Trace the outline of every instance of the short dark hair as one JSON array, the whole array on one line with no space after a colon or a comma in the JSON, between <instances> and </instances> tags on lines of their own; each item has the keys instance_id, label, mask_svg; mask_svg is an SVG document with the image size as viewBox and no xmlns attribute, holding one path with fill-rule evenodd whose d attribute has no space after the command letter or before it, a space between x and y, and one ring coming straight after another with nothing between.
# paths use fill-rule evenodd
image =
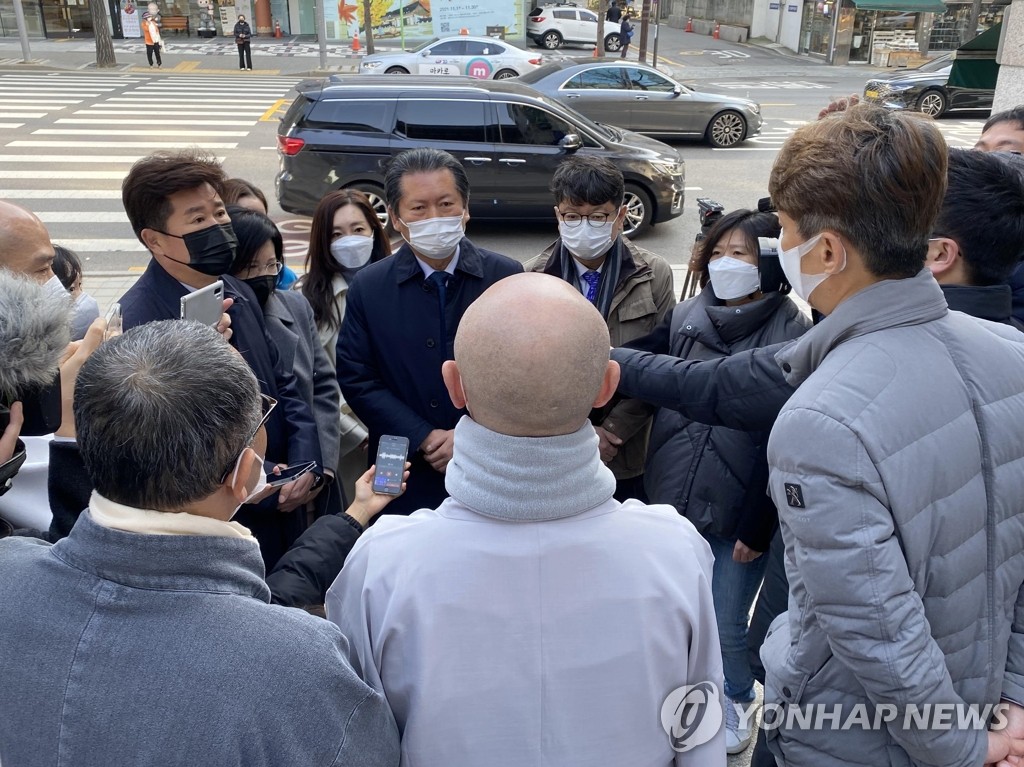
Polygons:
<instances>
[{"instance_id":1,"label":"short dark hair","mask_svg":"<svg viewBox=\"0 0 1024 767\"><path fill-rule=\"evenodd\" d=\"M880 279L911 278L924 267L928 241L945 193L948 151L941 133L930 118L862 103L799 128L784 144L771 171L769 192L778 210L795 220L804 239L829 229L847 238L861 254L868 272Z\"/></svg>"},{"instance_id":2,"label":"short dark hair","mask_svg":"<svg viewBox=\"0 0 1024 767\"><path fill-rule=\"evenodd\" d=\"M1024 180L1017 171L997 155L971 150L951 149L949 158L947 191L932 236L949 238L957 242L964 264L969 284L983 286L1004 283L1024 255Z\"/></svg>"},{"instance_id":3,"label":"short dark hair","mask_svg":"<svg viewBox=\"0 0 1024 767\"><path fill-rule=\"evenodd\" d=\"M243 179L237 178L230 178L225 180L221 192L222 201L227 205L237 204L241 198L249 196L254 197L261 202L265 210L269 212L269 207L267 199L263 191L251 183Z\"/></svg>"},{"instance_id":4,"label":"short dark hair","mask_svg":"<svg viewBox=\"0 0 1024 767\"><path fill-rule=\"evenodd\" d=\"M157 152L135 162L122 183L122 202L136 236L142 241L141 232L145 229L163 230L171 211L169 197L179 192L192 190L209 183L218 193L222 193L225 176L223 169L213 156L199 149L187 149L173 152Z\"/></svg>"},{"instance_id":5,"label":"short dark hair","mask_svg":"<svg viewBox=\"0 0 1024 767\"><path fill-rule=\"evenodd\" d=\"M61 245L54 244L54 251L55 256L51 268L66 290L71 291L75 283L82 274L82 267L80 259L75 252Z\"/></svg>"},{"instance_id":6,"label":"short dark hair","mask_svg":"<svg viewBox=\"0 0 1024 767\"><path fill-rule=\"evenodd\" d=\"M230 269L230 274L237 274L251 267L254 263L257 252L268 242L272 242L277 260L283 263L283 238L276 224L267 216L259 212L236 205L229 205L227 209L235 235L238 241L235 258Z\"/></svg>"},{"instance_id":7,"label":"short dark hair","mask_svg":"<svg viewBox=\"0 0 1024 767\"><path fill-rule=\"evenodd\" d=\"M1016 129L1024 131L1024 105L1019 105L1012 108L992 115L983 126L982 133L986 132L995 125L1006 122L1016 123Z\"/></svg>"},{"instance_id":8,"label":"short dark hair","mask_svg":"<svg viewBox=\"0 0 1024 767\"><path fill-rule=\"evenodd\" d=\"M689 269L698 275L698 284L702 287L707 284L709 277L707 265L715 248L722 239L734 229L743 233L752 252L758 254L760 250L758 237L779 238L781 231L779 221L774 213L762 212L740 209L724 214L710 229L695 251L689 263ZM789 292L788 285L780 292Z\"/></svg>"},{"instance_id":9,"label":"short dark hair","mask_svg":"<svg viewBox=\"0 0 1024 767\"><path fill-rule=\"evenodd\" d=\"M468 203L470 190L468 177L464 168L455 157L446 151L430 148L418 148L400 152L389 164L385 176L385 195L388 205L397 213L402 193L401 180L405 175L447 170L452 173L458 191L464 205Z\"/></svg>"},{"instance_id":10,"label":"short dark hair","mask_svg":"<svg viewBox=\"0 0 1024 767\"><path fill-rule=\"evenodd\" d=\"M617 206L622 204L624 197L624 179L620 170L605 158L581 155L574 155L559 164L554 173L550 187L557 204L564 202L575 205L600 205L610 202Z\"/></svg>"},{"instance_id":11,"label":"short dark hair","mask_svg":"<svg viewBox=\"0 0 1024 767\"><path fill-rule=\"evenodd\" d=\"M252 438L261 418L258 382L244 359L211 328L195 322L171 320L144 324L102 344L83 365L75 384L74 411L78 445L87 471L97 492L112 501L137 508L173 510L210 496L222 482L222 478Z\"/></svg>"},{"instance_id":12,"label":"short dark hair","mask_svg":"<svg viewBox=\"0 0 1024 767\"><path fill-rule=\"evenodd\" d=\"M361 191L353 189L343 189L326 194L319 203L312 218L309 245L305 263L306 273L300 280L300 289L313 308L316 323L319 329L337 330L340 326L342 318L339 306L334 294L333 277L345 274L344 270L331 253L331 247L334 217L338 210L350 205L359 209L373 234L373 246L370 259L371 264L391 255L391 244L383 225L366 195Z\"/></svg>"}]
</instances>

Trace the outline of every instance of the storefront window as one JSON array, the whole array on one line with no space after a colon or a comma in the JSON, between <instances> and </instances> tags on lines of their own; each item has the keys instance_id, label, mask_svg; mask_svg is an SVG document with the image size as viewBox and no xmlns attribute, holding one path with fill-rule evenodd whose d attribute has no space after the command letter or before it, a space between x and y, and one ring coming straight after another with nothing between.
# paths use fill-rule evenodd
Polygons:
<instances>
[{"instance_id":1,"label":"storefront window","mask_svg":"<svg viewBox=\"0 0 1024 767\"><path fill-rule=\"evenodd\" d=\"M929 51L954 50L968 40L971 6L970 2L948 2L945 14L936 15L929 38ZM1005 5L983 4L980 10L976 32L979 34L1002 20Z\"/></svg>"},{"instance_id":2,"label":"storefront window","mask_svg":"<svg viewBox=\"0 0 1024 767\"><path fill-rule=\"evenodd\" d=\"M829 53L834 22L834 14L836 10L836 3L818 0L804 4L803 30L801 44L802 51L825 56Z\"/></svg>"},{"instance_id":3,"label":"storefront window","mask_svg":"<svg viewBox=\"0 0 1024 767\"><path fill-rule=\"evenodd\" d=\"M41 9L36 3L24 0L22 4L28 34L33 37L44 37ZM10 37L19 35L14 10L13 0L0 0L0 37Z\"/></svg>"}]
</instances>

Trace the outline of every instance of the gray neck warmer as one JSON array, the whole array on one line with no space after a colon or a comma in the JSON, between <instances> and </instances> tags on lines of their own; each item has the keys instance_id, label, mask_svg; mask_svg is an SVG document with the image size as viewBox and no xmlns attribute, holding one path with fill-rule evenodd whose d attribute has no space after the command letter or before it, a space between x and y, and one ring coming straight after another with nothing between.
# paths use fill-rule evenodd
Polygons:
<instances>
[{"instance_id":1,"label":"gray neck warmer","mask_svg":"<svg viewBox=\"0 0 1024 767\"><path fill-rule=\"evenodd\" d=\"M590 510L611 499L616 487L614 475L600 460L597 435L589 421L574 433L552 437L514 437L493 432L465 416L456 425L453 457L447 468L445 486L452 498L481 515L512 522L536 522L565 518Z\"/></svg>"}]
</instances>

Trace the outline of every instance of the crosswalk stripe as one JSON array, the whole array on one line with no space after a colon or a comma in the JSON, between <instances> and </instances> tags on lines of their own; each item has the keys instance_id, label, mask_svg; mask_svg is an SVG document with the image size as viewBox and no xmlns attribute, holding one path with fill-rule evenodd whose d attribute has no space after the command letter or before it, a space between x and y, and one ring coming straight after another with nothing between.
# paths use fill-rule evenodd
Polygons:
<instances>
[{"instance_id":1,"label":"crosswalk stripe","mask_svg":"<svg viewBox=\"0 0 1024 767\"><path fill-rule=\"evenodd\" d=\"M172 98L164 99L143 98L128 95L112 97L106 100L110 103L127 104L150 104L156 106L163 106L179 104L189 105L194 108L198 105L197 98L181 97L176 96ZM273 101L277 98L268 97L263 99L233 99L230 104L242 106L261 105L265 104L269 101Z\"/></svg>"},{"instance_id":2,"label":"crosswalk stripe","mask_svg":"<svg viewBox=\"0 0 1024 767\"><path fill-rule=\"evenodd\" d=\"M9 147L42 148L107 148L118 147L130 149L147 149L151 150L196 147L207 149L235 149L239 142L201 142L187 141L183 142L165 141L130 142L112 141L59 141L37 140L17 140L5 144Z\"/></svg>"},{"instance_id":3,"label":"crosswalk stripe","mask_svg":"<svg viewBox=\"0 0 1024 767\"><path fill-rule=\"evenodd\" d=\"M29 98L19 99L7 99L0 97L0 108L9 105L18 108L49 109L62 109L67 106L82 103L82 100L55 100L48 98L39 97L38 99Z\"/></svg>"},{"instance_id":4,"label":"crosswalk stripe","mask_svg":"<svg viewBox=\"0 0 1024 767\"><path fill-rule=\"evenodd\" d=\"M115 239L69 239L57 237L52 237L51 239L79 254L90 252L145 252L146 248L136 239L123 238Z\"/></svg>"},{"instance_id":5,"label":"crosswalk stripe","mask_svg":"<svg viewBox=\"0 0 1024 767\"><path fill-rule=\"evenodd\" d=\"M171 117L182 116L200 116L249 117L253 120L257 120L263 113L262 108L257 108L253 111L238 110L218 112L203 110L196 111L184 110L134 109L98 109L99 105L95 105L87 109L77 110L72 114L111 115L128 115L167 116Z\"/></svg>"},{"instance_id":6,"label":"crosswalk stripe","mask_svg":"<svg viewBox=\"0 0 1024 767\"><path fill-rule=\"evenodd\" d=\"M44 117L47 112L35 113L17 113L5 112L4 117L11 119L34 119Z\"/></svg>"},{"instance_id":7,"label":"crosswalk stripe","mask_svg":"<svg viewBox=\"0 0 1024 767\"><path fill-rule=\"evenodd\" d=\"M0 129L14 129L22 127L25 123L0 123Z\"/></svg>"},{"instance_id":8,"label":"crosswalk stripe","mask_svg":"<svg viewBox=\"0 0 1024 767\"><path fill-rule=\"evenodd\" d=\"M121 199L121 191L117 189L30 189L0 189L0 198L33 200L44 199Z\"/></svg>"},{"instance_id":9,"label":"crosswalk stripe","mask_svg":"<svg viewBox=\"0 0 1024 767\"><path fill-rule=\"evenodd\" d=\"M34 178L45 179L76 179L107 180L122 180L126 174L128 170L118 171L66 170L43 170L35 169L18 171L10 170L0 171L5 179L30 179Z\"/></svg>"},{"instance_id":10,"label":"crosswalk stripe","mask_svg":"<svg viewBox=\"0 0 1024 767\"><path fill-rule=\"evenodd\" d=\"M94 223L128 223L127 215L123 212L90 211L86 212L80 211L42 211L34 210L33 213L46 224L81 223L89 224Z\"/></svg>"},{"instance_id":11,"label":"crosswalk stripe","mask_svg":"<svg viewBox=\"0 0 1024 767\"><path fill-rule=\"evenodd\" d=\"M0 155L0 165L12 163L56 163L64 165L102 163L103 164L130 164L146 156L142 154L126 155L63 155L59 154L41 155ZM217 158L217 162L224 162L226 158L222 156Z\"/></svg>"},{"instance_id":12,"label":"crosswalk stripe","mask_svg":"<svg viewBox=\"0 0 1024 767\"><path fill-rule=\"evenodd\" d=\"M104 130L102 135L109 136L179 136L183 137L204 136L231 137L243 137L248 135L249 131L183 130L161 130L157 129L145 130L118 130ZM33 135L44 135L67 136L80 135L91 136L97 133L95 128L82 129L55 129L38 129L33 131Z\"/></svg>"},{"instance_id":13,"label":"crosswalk stripe","mask_svg":"<svg viewBox=\"0 0 1024 767\"><path fill-rule=\"evenodd\" d=\"M84 124L107 125L113 124L122 125L152 125L153 121L149 119L116 119L112 120L99 118L95 119L83 118L60 118L54 122L58 124ZM255 122L243 120L161 120L160 125L205 126L252 126Z\"/></svg>"}]
</instances>

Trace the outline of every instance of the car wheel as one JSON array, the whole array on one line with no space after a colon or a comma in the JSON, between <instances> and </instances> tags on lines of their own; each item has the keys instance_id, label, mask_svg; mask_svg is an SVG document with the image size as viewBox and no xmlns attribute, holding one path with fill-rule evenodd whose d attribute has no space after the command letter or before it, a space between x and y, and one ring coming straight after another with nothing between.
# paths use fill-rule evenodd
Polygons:
<instances>
[{"instance_id":1,"label":"car wheel","mask_svg":"<svg viewBox=\"0 0 1024 767\"><path fill-rule=\"evenodd\" d=\"M606 52L616 52L620 51L622 47L622 43L620 35L617 33L611 33L605 37L604 46Z\"/></svg>"},{"instance_id":2,"label":"car wheel","mask_svg":"<svg viewBox=\"0 0 1024 767\"><path fill-rule=\"evenodd\" d=\"M653 214L653 206L650 195L638 186L627 184L625 188L624 204L627 208L623 228L623 234L629 237L634 237L644 233L650 227Z\"/></svg>"},{"instance_id":3,"label":"car wheel","mask_svg":"<svg viewBox=\"0 0 1024 767\"><path fill-rule=\"evenodd\" d=\"M918 111L934 118L940 117L947 110L947 101L945 95L939 90L931 89L924 92L919 98L917 104Z\"/></svg>"},{"instance_id":4,"label":"car wheel","mask_svg":"<svg viewBox=\"0 0 1024 767\"><path fill-rule=\"evenodd\" d=\"M390 74L394 75L398 74L405 75L410 74L408 70L402 67L398 66L393 66L388 68L385 72L385 74Z\"/></svg>"},{"instance_id":5,"label":"car wheel","mask_svg":"<svg viewBox=\"0 0 1024 767\"><path fill-rule=\"evenodd\" d=\"M739 113L732 111L724 111L715 116L709 124L706 133L707 139L715 148L726 148L731 147L743 141L746 136L747 128L745 120Z\"/></svg>"},{"instance_id":6,"label":"car wheel","mask_svg":"<svg viewBox=\"0 0 1024 767\"><path fill-rule=\"evenodd\" d=\"M384 227L389 234L393 232L385 198L383 188L371 183L357 183L347 188L359 191L366 195L374 212Z\"/></svg>"},{"instance_id":7,"label":"car wheel","mask_svg":"<svg viewBox=\"0 0 1024 767\"><path fill-rule=\"evenodd\" d=\"M495 75L493 79L498 80L511 79L516 77L519 75L515 71L508 69L499 70Z\"/></svg>"},{"instance_id":8,"label":"car wheel","mask_svg":"<svg viewBox=\"0 0 1024 767\"><path fill-rule=\"evenodd\" d=\"M544 34L541 39L541 43L544 48L548 50L554 50L560 47L562 43L562 35L558 32L553 30L545 33Z\"/></svg>"}]
</instances>

